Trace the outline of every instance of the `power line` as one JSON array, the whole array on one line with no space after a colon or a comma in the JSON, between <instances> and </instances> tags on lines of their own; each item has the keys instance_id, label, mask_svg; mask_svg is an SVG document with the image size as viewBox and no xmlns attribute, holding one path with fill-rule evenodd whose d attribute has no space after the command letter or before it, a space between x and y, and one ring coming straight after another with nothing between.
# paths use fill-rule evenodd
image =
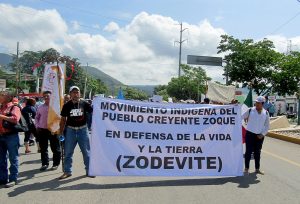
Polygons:
<instances>
[{"instance_id":1,"label":"power line","mask_svg":"<svg viewBox=\"0 0 300 204\"><path fill-rule=\"evenodd\" d=\"M271 35L275 34L275 33L288 24L293 20L299 15L300 15L300 12L297 13L285 22L278 27L272 32L271 31Z\"/></svg>"}]
</instances>

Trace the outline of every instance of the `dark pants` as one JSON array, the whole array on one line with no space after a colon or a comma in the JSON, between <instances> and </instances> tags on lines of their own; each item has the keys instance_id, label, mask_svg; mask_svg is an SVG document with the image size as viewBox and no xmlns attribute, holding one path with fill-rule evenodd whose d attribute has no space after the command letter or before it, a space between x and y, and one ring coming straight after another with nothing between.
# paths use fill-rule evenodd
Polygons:
<instances>
[{"instance_id":1,"label":"dark pants","mask_svg":"<svg viewBox=\"0 0 300 204\"><path fill-rule=\"evenodd\" d=\"M18 169L19 165L18 158L19 141L19 137L18 133L14 133L4 136L0 136L0 184L5 184L8 182L17 181L18 173ZM9 169L10 173L8 176L8 158L9 160L10 165Z\"/></svg>"},{"instance_id":2,"label":"dark pants","mask_svg":"<svg viewBox=\"0 0 300 204\"><path fill-rule=\"evenodd\" d=\"M246 144L245 161L245 168L249 169L250 161L252 152L254 152L255 168L256 169L260 169L260 158L262 146L264 139L265 138L260 139L256 136L258 135L248 131L246 133Z\"/></svg>"},{"instance_id":3,"label":"dark pants","mask_svg":"<svg viewBox=\"0 0 300 204\"><path fill-rule=\"evenodd\" d=\"M41 159L42 165L49 165L48 146L49 140L50 142L50 147L53 153L53 166L59 166L61 159L61 153L59 141L57 137L57 135L52 135L50 131L46 129L42 129L40 128L36 130L39 138L39 142L41 151Z\"/></svg>"},{"instance_id":4,"label":"dark pants","mask_svg":"<svg viewBox=\"0 0 300 204\"><path fill-rule=\"evenodd\" d=\"M31 134L35 137L37 143L38 142L39 142L37 135L35 126L33 125L29 125L28 127L29 129L26 133L25 131L24 143L29 142Z\"/></svg>"}]
</instances>

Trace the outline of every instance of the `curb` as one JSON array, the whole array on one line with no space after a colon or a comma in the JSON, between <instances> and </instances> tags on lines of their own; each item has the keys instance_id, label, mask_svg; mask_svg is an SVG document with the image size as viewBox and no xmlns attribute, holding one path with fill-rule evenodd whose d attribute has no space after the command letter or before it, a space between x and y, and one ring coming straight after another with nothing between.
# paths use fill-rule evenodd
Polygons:
<instances>
[{"instance_id":1,"label":"curb","mask_svg":"<svg viewBox=\"0 0 300 204\"><path fill-rule=\"evenodd\" d=\"M293 143L298 144L300 145L300 139L292 137L291 137L284 135L273 132L268 132L267 136L273 138L289 142Z\"/></svg>"}]
</instances>

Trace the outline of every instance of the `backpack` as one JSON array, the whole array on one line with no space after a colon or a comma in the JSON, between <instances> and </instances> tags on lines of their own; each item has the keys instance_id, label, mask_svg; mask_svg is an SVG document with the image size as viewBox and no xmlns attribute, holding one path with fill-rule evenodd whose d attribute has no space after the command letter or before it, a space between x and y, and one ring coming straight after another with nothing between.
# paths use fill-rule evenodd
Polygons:
<instances>
[{"instance_id":1,"label":"backpack","mask_svg":"<svg viewBox=\"0 0 300 204\"><path fill-rule=\"evenodd\" d=\"M27 132L29 130L28 127L28 126L25 119L21 113L21 115L20 119L17 123L17 124L12 123L5 120L2 121L2 126L7 129L11 130L11 132ZM12 112L13 107L17 106L15 105L13 105L10 110L10 112L5 116L12 116L11 112Z\"/></svg>"}]
</instances>

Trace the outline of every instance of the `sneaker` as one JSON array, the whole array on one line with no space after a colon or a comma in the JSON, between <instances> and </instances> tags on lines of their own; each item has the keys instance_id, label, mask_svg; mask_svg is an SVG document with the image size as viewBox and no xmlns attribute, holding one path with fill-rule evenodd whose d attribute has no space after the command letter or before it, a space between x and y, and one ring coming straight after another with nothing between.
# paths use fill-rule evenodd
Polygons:
<instances>
[{"instance_id":1,"label":"sneaker","mask_svg":"<svg viewBox=\"0 0 300 204\"><path fill-rule=\"evenodd\" d=\"M243 175L249 175L249 169L245 168L243 173L245 174Z\"/></svg>"},{"instance_id":2,"label":"sneaker","mask_svg":"<svg viewBox=\"0 0 300 204\"><path fill-rule=\"evenodd\" d=\"M258 174L264 175L265 174L264 171L262 171L258 169L257 170L256 168L255 173Z\"/></svg>"},{"instance_id":3,"label":"sneaker","mask_svg":"<svg viewBox=\"0 0 300 204\"><path fill-rule=\"evenodd\" d=\"M17 181L11 181L4 185L5 188L10 188L16 185L17 183Z\"/></svg>"},{"instance_id":4,"label":"sneaker","mask_svg":"<svg viewBox=\"0 0 300 204\"><path fill-rule=\"evenodd\" d=\"M58 166L52 166L51 170L57 170L58 168Z\"/></svg>"},{"instance_id":5,"label":"sneaker","mask_svg":"<svg viewBox=\"0 0 300 204\"><path fill-rule=\"evenodd\" d=\"M40 171L45 171L48 167L48 165L43 165L40 169Z\"/></svg>"},{"instance_id":6,"label":"sneaker","mask_svg":"<svg viewBox=\"0 0 300 204\"><path fill-rule=\"evenodd\" d=\"M69 173L65 173L57 179L61 180L64 179L65 179L72 176L73 175Z\"/></svg>"}]
</instances>

